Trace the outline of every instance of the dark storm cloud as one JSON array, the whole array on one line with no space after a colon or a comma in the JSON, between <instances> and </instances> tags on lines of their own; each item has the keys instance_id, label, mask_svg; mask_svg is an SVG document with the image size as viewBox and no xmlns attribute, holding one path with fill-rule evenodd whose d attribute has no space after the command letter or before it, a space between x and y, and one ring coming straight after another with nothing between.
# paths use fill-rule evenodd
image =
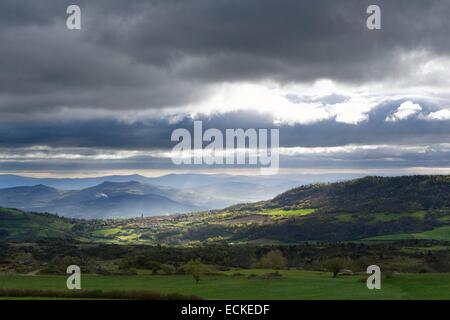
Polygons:
<instances>
[{"instance_id":1,"label":"dark storm cloud","mask_svg":"<svg viewBox=\"0 0 450 320\"><path fill-rule=\"evenodd\" d=\"M188 100L194 100L200 93L201 88L193 86L186 81L180 81L162 69L147 65L134 64L127 56L115 53L108 49L81 40L79 35L53 27L46 29L28 27L24 29L11 30L0 33L1 46L0 51L0 108L4 118L14 118L14 112L20 113L27 109L29 118L33 120L33 114L54 110L64 107L73 108L114 109L133 109L156 108L173 105L179 105Z\"/></svg>"},{"instance_id":2,"label":"dark storm cloud","mask_svg":"<svg viewBox=\"0 0 450 320\"><path fill-rule=\"evenodd\" d=\"M164 148L170 148L170 132L176 126L170 126L165 120L143 123L139 122L129 123L120 122L116 120L94 120L65 122L23 123L18 123L2 124L0 127L0 145L9 148L28 147L36 145L56 147L111 148L121 149Z\"/></svg>"},{"instance_id":3,"label":"dark storm cloud","mask_svg":"<svg viewBox=\"0 0 450 320\"><path fill-rule=\"evenodd\" d=\"M397 148L396 150L385 148L370 150L359 150L355 152L335 152L331 154L300 154L294 155L280 154L280 160L281 168L330 168L334 169L343 168L355 169L374 168L436 167L446 168L450 166L450 152L448 148L442 150L437 146L432 148L427 152L414 152ZM14 171L29 170L46 171L69 170L120 170L159 169L211 169L211 166L204 165L188 166L174 166L170 158L154 156L140 156L121 159L89 159L88 155L100 154L101 150L94 150L86 154L86 158L76 159L50 158L43 156L32 161L25 161L17 155L17 162L0 157L0 168L4 171ZM214 166L214 168L247 168L252 167L247 165L237 166L224 166Z\"/></svg>"},{"instance_id":4,"label":"dark storm cloud","mask_svg":"<svg viewBox=\"0 0 450 320\"><path fill-rule=\"evenodd\" d=\"M174 144L170 140L171 131L180 127L192 130L192 117L179 112L175 120L166 116L162 109L182 106L184 111L212 93L216 85L243 82L256 83L268 79L281 84L310 82L324 78L348 85L346 93L314 96L291 94L285 96L291 103L308 103L326 106L344 104L352 99L351 88L372 82L383 86L385 81L415 85L425 79L409 78L418 65L409 55L419 52L426 57L450 57L450 5L448 1L430 0L366 1L300 0L182 0L127 1L117 0L49 0L43 1L21 0L3 0L0 5L0 168L4 170L87 169L171 167L170 160L139 154L128 159L114 160L91 159L103 153L124 150L170 150ZM406 99L392 100L377 92L383 103L369 112L367 120L354 124L342 123L333 118L306 124L275 124L274 115L243 111L198 116L206 128L280 128L281 147L331 147L358 144L384 144L414 146L431 146L427 152L386 148L353 152L335 152L328 159L326 154L282 155L282 164L286 166L448 166L449 152L441 145L450 142L450 127L447 121L428 121L425 116L449 105L438 105L426 99L413 100L423 108L420 113L402 121L385 121ZM82 7L82 31L68 31L65 26L66 9L72 3ZM382 31L369 31L366 27L366 9L369 4L379 4L382 9ZM44 159L60 153L76 153L89 160ZM137 111L153 111L150 116L142 116ZM51 149L33 150L32 146L47 146ZM35 160L29 155L36 153L39 157Z\"/></svg>"},{"instance_id":5,"label":"dark storm cloud","mask_svg":"<svg viewBox=\"0 0 450 320\"><path fill-rule=\"evenodd\" d=\"M382 7L382 30L373 32L367 30L365 24L367 6L374 2L356 0L340 1L248 0L120 1L116 0L92 1L19 1L7 0L0 3L0 109L5 119L17 117L16 112L27 112L30 120L36 112L48 112L62 108L127 109L161 108L194 102L208 92L209 85L223 81L239 81L269 79L298 82L309 81L324 77L347 82L360 82L408 75L409 68L416 67L399 58L413 50L424 50L437 55L449 55L450 5L445 0L374 1ZM69 31L65 29L66 7L74 2L82 6L82 31Z\"/></svg>"},{"instance_id":6,"label":"dark storm cloud","mask_svg":"<svg viewBox=\"0 0 450 320\"><path fill-rule=\"evenodd\" d=\"M112 119L104 119L32 123L20 122L3 123L0 127L0 146L8 148L20 148L43 145L56 148L60 147L67 148L73 147L88 148L107 148L125 150L171 149L176 143L170 141L171 134L175 129L184 128L193 133L193 118L185 117L176 122L170 122L164 118L144 121L136 121L129 123ZM263 128L274 127L271 118L266 115L260 115L248 112L235 112L223 115L201 116L195 119L204 121L204 129L215 128L222 130L238 125L244 128Z\"/></svg>"},{"instance_id":7,"label":"dark storm cloud","mask_svg":"<svg viewBox=\"0 0 450 320\"><path fill-rule=\"evenodd\" d=\"M231 112L223 114L214 114L209 116L199 115L194 120L202 120L204 130L215 127L223 132L228 128L258 129L271 128L280 130L280 147L332 147L350 145L365 145L378 144L401 145L428 145L442 143L448 143L450 139L450 127L448 121L433 121L417 116L402 121L390 122L386 121L386 117L396 111L404 100L385 102L369 113L368 120L355 125L337 122L333 119L327 120L305 125L274 125L274 120L271 115L245 111ZM194 118L187 116L174 123L163 118L143 121L125 122L113 119L87 120L35 123L21 122L3 123L0 127L0 146L8 148L19 148L43 145L56 148L66 148L75 147L99 149L104 148L122 150L169 150L177 143L170 141L171 133L178 128L188 129L192 134ZM422 112L424 116L437 109L433 104L421 100Z\"/></svg>"},{"instance_id":8,"label":"dark storm cloud","mask_svg":"<svg viewBox=\"0 0 450 320\"><path fill-rule=\"evenodd\" d=\"M96 32L91 33L91 37L103 45L113 48L121 48L138 60L147 63L172 65L175 60L187 57L194 57L192 61L179 70L182 76L210 81L226 80L272 78L289 81L305 81L324 77L348 81L373 80L392 74L403 66L399 64L398 55L412 50L425 49L437 53L448 54L450 24L448 20L450 4L440 1L375 1L382 7L383 29L377 33L366 29L366 8L375 2L358 0L342 1L321 0L317 1L296 1L252 0L248 1L224 0L215 1L203 0L165 1L135 7L137 12L134 28L121 32L120 27L124 25L111 18Z\"/></svg>"},{"instance_id":9,"label":"dark storm cloud","mask_svg":"<svg viewBox=\"0 0 450 320\"><path fill-rule=\"evenodd\" d=\"M446 167L450 166L450 128L447 121L432 121L418 115L405 120L393 122L385 121L386 117L394 112L403 101L391 101L380 106L370 113L367 121L356 125L337 122L333 119L306 125L283 125L275 126L270 115L242 111L206 116L199 115L195 120L203 120L203 129L216 128L224 131L228 128L278 128L280 132L280 146L288 149L281 152L280 163L281 167L308 168L357 168ZM9 123L0 125L0 168L4 171L27 170L94 170L174 168L170 159L159 152L169 151L177 143L169 141L172 131L179 128L185 128L192 132L194 119L186 116L175 123L164 119L140 121L129 123L112 119L39 123ZM436 110L435 105L421 101L423 115ZM296 150L296 147L305 147L305 150Z\"/></svg>"}]
</instances>

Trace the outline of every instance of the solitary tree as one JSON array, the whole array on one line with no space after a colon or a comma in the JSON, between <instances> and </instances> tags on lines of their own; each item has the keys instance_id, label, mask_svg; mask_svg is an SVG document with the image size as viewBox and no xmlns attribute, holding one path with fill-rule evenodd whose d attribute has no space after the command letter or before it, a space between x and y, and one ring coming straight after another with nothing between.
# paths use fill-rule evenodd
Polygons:
<instances>
[{"instance_id":1,"label":"solitary tree","mask_svg":"<svg viewBox=\"0 0 450 320\"><path fill-rule=\"evenodd\" d=\"M207 270L206 266L202 263L200 259L194 259L196 260L191 260L184 265L184 269L187 273L192 275L197 285L200 280L201 275L205 274Z\"/></svg>"},{"instance_id":2,"label":"solitary tree","mask_svg":"<svg viewBox=\"0 0 450 320\"><path fill-rule=\"evenodd\" d=\"M276 269L280 269L284 268L287 264L287 260L284 256L283 253L279 250L272 250L262 257L260 262L263 267Z\"/></svg>"},{"instance_id":3,"label":"solitary tree","mask_svg":"<svg viewBox=\"0 0 450 320\"><path fill-rule=\"evenodd\" d=\"M346 265L346 261L344 259L335 257L337 258L333 258L323 261L322 264L323 268L333 273L333 277L336 277L342 269L344 269Z\"/></svg>"}]
</instances>

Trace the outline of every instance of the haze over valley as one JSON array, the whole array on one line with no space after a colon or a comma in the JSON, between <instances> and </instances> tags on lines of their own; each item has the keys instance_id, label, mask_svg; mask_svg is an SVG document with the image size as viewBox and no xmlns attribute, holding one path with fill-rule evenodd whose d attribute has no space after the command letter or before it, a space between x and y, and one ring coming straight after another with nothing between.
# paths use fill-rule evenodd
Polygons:
<instances>
[{"instance_id":1,"label":"haze over valley","mask_svg":"<svg viewBox=\"0 0 450 320\"><path fill-rule=\"evenodd\" d=\"M62 216L84 218L118 218L172 214L225 208L231 205L271 199L278 194L294 187L313 182L327 182L336 181L337 176L332 174L316 175L285 175L263 176L246 176L219 174L210 175L202 174L172 174L153 178L138 175L110 176L91 178L62 179L54 178L32 178L14 175L0 175L0 206L28 211L56 213Z\"/></svg>"}]
</instances>

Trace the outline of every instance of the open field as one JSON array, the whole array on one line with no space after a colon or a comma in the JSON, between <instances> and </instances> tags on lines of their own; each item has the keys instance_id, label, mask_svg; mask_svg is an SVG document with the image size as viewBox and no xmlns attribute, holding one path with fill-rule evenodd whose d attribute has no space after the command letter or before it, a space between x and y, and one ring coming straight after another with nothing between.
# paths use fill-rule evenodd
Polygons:
<instances>
[{"instance_id":1,"label":"open field","mask_svg":"<svg viewBox=\"0 0 450 320\"><path fill-rule=\"evenodd\" d=\"M415 239L418 240L433 240L450 241L450 226L446 226L430 230L419 233L410 233L398 234L386 235L369 238L366 240L385 241L411 240Z\"/></svg>"},{"instance_id":2,"label":"open field","mask_svg":"<svg viewBox=\"0 0 450 320\"><path fill-rule=\"evenodd\" d=\"M257 213L263 215L279 216L283 216L287 217L292 216L305 216L313 213L317 210L313 209L300 209L290 210L286 210L276 209L278 210L262 211Z\"/></svg>"},{"instance_id":3,"label":"open field","mask_svg":"<svg viewBox=\"0 0 450 320\"><path fill-rule=\"evenodd\" d=\"M111 291L116 290L149 290L164 293L176 293L199 296L208 299L450 299L450 274L399 274L382 280L382 290L369 291L366 287L364 275L358 276L344 276L336 278L332 278L329 273L300 271L292 270L279 272L284 276L279 279L246 278L247 275L252 274L261 275L272 270L251 270L240 270L213 276L204 277L197 285L189 275L172 275L168 276L156 275L121 276L102 276L86 275L82 277L82 289ZM36 276L0 275L0 289L24 289L65 290L66 276ZM234 272L239 272L242 276L232 276Z\"/></svg>"}]
</instances>

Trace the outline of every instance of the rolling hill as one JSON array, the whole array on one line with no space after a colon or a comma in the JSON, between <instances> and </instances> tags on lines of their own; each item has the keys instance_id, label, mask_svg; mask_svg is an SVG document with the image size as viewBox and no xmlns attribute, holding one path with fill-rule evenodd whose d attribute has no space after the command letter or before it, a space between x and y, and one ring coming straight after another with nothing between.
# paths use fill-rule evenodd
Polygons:
<instances>
[{"instance_id":1,"label":"rolling hill","mask_svg":"<svg viewBox=\"0 0 450 320\"><path fill-rule=\"evenodd\" d=\"M26 240L33 241L48 238L74 238L73 228L76 222L68 219L62 218L52 214L25 212L15 209L0 208L0 239L3 240L11 239L16 240Z\"/></svg>"},{"instance_id":2,"label":"rolling hill","mask_svg":"<svg viewBox=\"0 0 450 320\"><path fill-rule=\"evenodd\" d=\"M401 177L368 177L337 183L307 185L287 191L268 201L232 206L215 214L217 218L207 217L208 225L194 225L183 233L183 241L191 241L220 238L230 242L271 241L288 242L311 241L344 241L357 240L384 235L407 234L414 234L432 230L450 225L450 176L405 176Z\"/></svg>"},{"instance_id":3,"label":"rolling hill","mask_svg":"<svg viewBox=\"0 0 450 320\"><path fill-rule=\"evenodd\" d=\"M291 207L316 208L326 212L398 212L450 208L450 176L404 176L402 177L369 177L337 183L308 185L293 189L283 193L263 205L269 208Z\"/></svg>"}]
</instances>

